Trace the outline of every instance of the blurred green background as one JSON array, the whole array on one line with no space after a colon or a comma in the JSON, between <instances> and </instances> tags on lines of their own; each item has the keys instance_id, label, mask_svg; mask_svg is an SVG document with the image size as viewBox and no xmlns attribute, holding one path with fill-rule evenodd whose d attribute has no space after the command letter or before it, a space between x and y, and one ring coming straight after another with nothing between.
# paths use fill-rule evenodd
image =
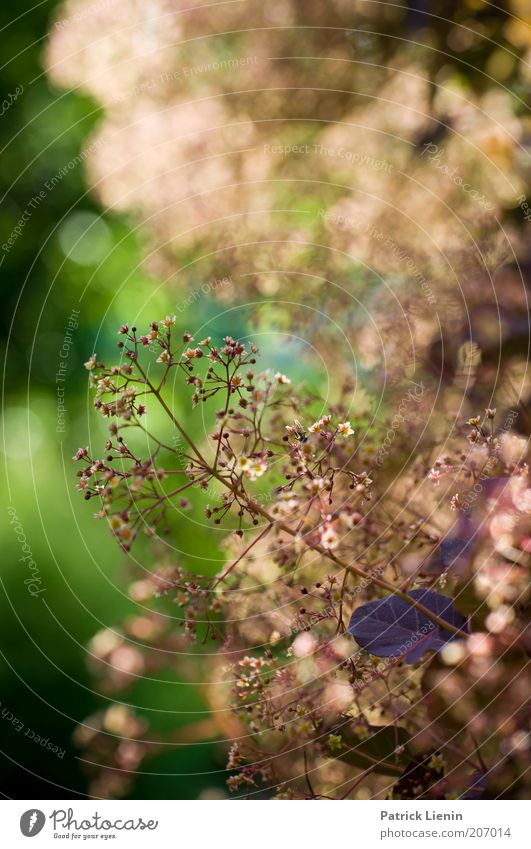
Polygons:
<instances>
[{"instance_id":1,"label":"blurred green background","mask_svg":"<svg viewBox=\"0 0 531 849\"><path fill-rule=\"evenodd\" d=\"M2 755L0 791L8 797L29 799L74 797L86 793L87 782L72 735L77 723L109 702L94 692L85 662L84 643L104 625L114 625L134 607L124 594L125 557L111 540L106 527L92 519L93 512L75 490L75 470L70 458L78 446L87 444L87 373L83 367L98 337L98 353L105 354L116 346L116 328L127 316L142 322L160 317L172 309L171 299L138 266L140 255L135 236L121 218L104 215L87 194L82 163L75 159L99 115L96 104L86 97L52 91L40 65L47 24L56 3L21 4L16 9L5 7L0 11L5 60L1 73L2 95L11 104L0 120L1 149L0 176L3 201L0 216L0 243L5 244L21 216L28 210L23 228L8 252L2 251L2 348L5 355L2 452L5 475L1 493L3 515L1 544L0 693ZM196 798L205 786L205 772L221 770L206 783L223 788L224 754L208 744L175 748L150 761L153 770L170 776L146 775L134 785L133 797ZM177 684L140 686L126 695L134 704L148 706L149 722L155 729L165 724L164 710L201 711L205 707L193 687ZM65 433L57 433L56 377L71 311L79 309L79 328L72 329L65 359ZM23 581L29 574L8 510L15 510L46 592L31 598ZM195 305L195 319L208 318L216 309L205 295ZM62 758L36 743L33 732L66 752ZM91 415L91 438L100 441L106 429ZM47 186L69 162L77 162L49 191ZM184 549L192 532L188 525L179 534ZM173 728L190 720L185 714L171 717ZM215 542L206 539L204 553L215 550ZM24 91L13 101L8 97L23 85ZM29 203L43 191L42 202Z\"/></svg>"}]
</instances>

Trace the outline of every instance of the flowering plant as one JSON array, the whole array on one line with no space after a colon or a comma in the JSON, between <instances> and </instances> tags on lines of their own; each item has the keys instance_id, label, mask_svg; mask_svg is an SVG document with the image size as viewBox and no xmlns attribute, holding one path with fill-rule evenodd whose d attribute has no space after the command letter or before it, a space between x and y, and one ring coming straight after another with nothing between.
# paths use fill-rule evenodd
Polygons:
<instances>
[{"instance_id":1,"label":"flowering plant","mask_svg":"<svg viewBox=\"0 0 531 849\"><path fill-rule=\"evenodd\" d=\"M522 591L522 519L530 511L524 457L508 452L504 433L496 435L494 409L462 426L453 454L435 458L434 443L389 483L380 446L386 424L354 416L351 406L352 387L347 381L328 408L315 392L295 387L283 372L257 371L258 347L226 336L218 345L209 337L196 341L189 332L175 339L175 316L152 322L144 335L125 324L119 329L121 361L109 368L94 355L87 362L97 410L109 421L110 434L101 458L81 447L73 458L81 463L78 486L87 500L98 500L97 518L105 520L122 549L128 553L141 532L150 538L159 561L147 578L133 582L130 595L137 601L155 599L153 612L128 628L131 637L149 635L150 647L134 648L128 636L102 632L93 639L92 652L106 691L118 691L157 662L157 649L171 650L173 663L197 644L197 665L215 685L208 690L217 725L232 742L227 762L229 789L246 794L269 788L280 798L345 798L362 790L392 798L441 798L479 793L504 780L521 748L521 650L524 638L517 607ZM122 792L133 771L153 752L157 739L129 709L117 705L93 720L92 731L79 731L80 744L97 748L106 769L96 777L95 792L105 795ZM228 560L216 575L197 575L160 551L160 540L171 533L172 511L190 509L193 495L203 496L205 522L225 529ZM490 536L476 516L479 506L493 527L510 511L517 551L496 550L491 562L475 565ZM505 703L514 701L510 754L491 732L491 720L501 711L501 692ZM184 425L176 410L186 394L193 409L204 405L203 421L213 421L205 435ZM454 492L444 500L459 517L445 530L432 500L443 478ZM164 598L180 606L179 635L156 611ZM455 691L460 677L478 679L465 695L470 713L464 718ZM151 424L152 405L162 410L168 426L159 434ZM404 504L406 491L421 480L425 489ZM488 486L502 487L503 493L487 503ZM486 492L454 494L456 485L473 492L480 481ZM500 693L485 707L484 688ZM207 641L218 648L206 657L200 650ZM110 731L120 737L117 746L107 737ZM493 585L498 594L493 605L489 597ZM489 662L503 656L507 663Z\"/></svg>"}]
</instances>

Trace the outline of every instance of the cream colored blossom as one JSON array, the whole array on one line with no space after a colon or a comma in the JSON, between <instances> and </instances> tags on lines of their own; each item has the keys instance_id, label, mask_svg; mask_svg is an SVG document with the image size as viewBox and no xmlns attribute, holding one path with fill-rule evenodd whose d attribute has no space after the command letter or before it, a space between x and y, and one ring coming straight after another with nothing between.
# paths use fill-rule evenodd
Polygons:
<instances>
[{"instance_id":1,"label":"cream colored blossom","mask_svg":"<svg viewBox=\"0 0 531 849\"><path fill-rule=\"evenodd\" d=\"M346 421L344 422L338 423L338 433L343 436L346 437L353 435L354 431L351 426L350 421Z\"/></svg>"},{"instance_id":2,"label":"cream colored blossom","mask_svg":"<svg viewBox=\"0 0 531 849\"><path fill-rule=\"evenodd\" d=\"M261 477L267 470L267 464L263 460L257 459L259 460L252 460L250 466L245 472L246 476L251 480Z\"/></svg>"},{"instance_id":3,"label":"cream colored blossom","mask_svg":"<svg viewBox=\"0 0 531 849\"><path fill-rule=\"evenodd\" d=\"M338 547L339 542L339 538L336 532L332 526L328 526L323 532L320 539L320 543L322 547L328 550L332 550Z\"/></svg>"}]
</instances>

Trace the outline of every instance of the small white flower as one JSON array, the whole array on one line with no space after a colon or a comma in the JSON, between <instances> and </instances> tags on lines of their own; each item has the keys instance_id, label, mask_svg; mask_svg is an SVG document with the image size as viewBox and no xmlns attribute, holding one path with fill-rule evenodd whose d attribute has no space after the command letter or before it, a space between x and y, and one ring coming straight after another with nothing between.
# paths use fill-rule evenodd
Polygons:
<instances>
[{"instance_id":1,"label":"small white flower","mask_svg":"<svg viewBox=\"0 0 531 849\"><path fill-rule=\"evenodd\" d=\"M163 319L162 319L160 323L167 328L171 327L175 324L176 320L176 316L174 315L168 315Z\"/></svg>"},{"instance_id":2,"label":"small white flower","mask_svg":"<svg viewBox=\"0 0 531 849\"><path fill-rule=\"evenodd\" d=\"M323 419L320 419L315 422L311 425L309 426L308 431L312 433L321 432L323 428L323 423L324 425Z\"/></svg>"},{"instance_id":3,"label":"small white flower","mask_svg":"<svg viewBox=\"0 0 531 849\"><path fill-rule=\"evenodd\" d=\"M203 356L203 352L198 348L188 348L183 356L188 360L197 358L201 358Z\"/></svg>"},{"instance_id":4,"label":"small white flower","mask_svg":"<svg viewBox=\"0 0 531 849\"><path fill-rule=\"evenodd\" d=\"M350 421L346 421L344 422L338 423L338 433L343 436L346 437L353 435L354 431L351 426Z\"/></svg>"},{"instance_id":5,"label":"small white flower","mask_svg":"<svg viewBox=\"0 0 531 849\"><path fill-rule=\"evenodd\" d=\"M244 472L248 471L251 467L252 462L249 457L242 456L237 459L236 468L240 471Z\"/></svg>"},{"instance_id":6,"label":"small white flower","mask_svg":"<svg viewBox=\"0 0 531 849\"><path fill-rule=\"evenodd\" d=\"M98 389L98 393L102 393L114 390L114 385L110 377L106 376L98 381L97 384Z\"/></svg>"},{"instance_id":7,"label":"small white flower","mask_svg":"<svg viewBox=\"0 0 531 849\"><path fill-rule=\"evenodd\" d=\"M167 350L163 350L159 357L157 358L156 362L159 363L165 363L169 361L170 359L170 355L168 351Z\"/></svg>"},{"instance_id":8,"label":"small white flower","mask_svg":"<svg viewBox=\"0 0 531 849\"><path fill-rule=\"evenodd\" d=\"M246 471L246 475L250 480L254 480L262 476L267 470L267 464L262 460L258 459L252 461L250 467Z\"/></svg>"},{"instance_id":9,"label":"small white flower","mask_svg":"<svg viewBox=\"0 0 531 849\"><path fill-rule=\"evenodd\" d=\"M286 375L279 372L276 372L274 377L278 384L282 385L286 385L291 384L291 381Z\"/></svg>"},{"instance_id":10,"label":"small white flower","mask_svg":"<svg viewBox=\"0 0 531 849\"><path fill-rule=\"evenodd\" d=\"M325 479L318 477L311 480L306 486L306 487L312 494L316 495L322 490L325 485Z\"/></svg>"},{"instance_id":11,"label":"small white flower","mask_svg":"<svg viewBox=\"0 0 531 849\"><path fill-rule=\"evenodd\" d=\"M339 539L333 527L329 526L322 532L320 542L322 547L328 550L331 550L336 548L339 542Z\"/></svg>"}]
</instances>

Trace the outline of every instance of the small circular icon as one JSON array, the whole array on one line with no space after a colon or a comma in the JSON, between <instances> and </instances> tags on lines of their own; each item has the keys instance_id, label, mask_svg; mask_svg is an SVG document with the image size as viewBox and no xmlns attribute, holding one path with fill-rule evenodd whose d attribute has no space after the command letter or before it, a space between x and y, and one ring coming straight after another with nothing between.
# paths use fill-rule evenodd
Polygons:
<instances>
[{"instance_id":1,"label":"small circular icon","mask_svg":"<svg viewBox=\"0 0 531 849\"><path fill-rule=\"evenodd\" d=\"M20 829L23 835L27 837L32 837L38 834L44 826L46 819L45 814L41 811L37 809L30 809L23 813L20 819Z\"/></svg>"}]
</instances>

